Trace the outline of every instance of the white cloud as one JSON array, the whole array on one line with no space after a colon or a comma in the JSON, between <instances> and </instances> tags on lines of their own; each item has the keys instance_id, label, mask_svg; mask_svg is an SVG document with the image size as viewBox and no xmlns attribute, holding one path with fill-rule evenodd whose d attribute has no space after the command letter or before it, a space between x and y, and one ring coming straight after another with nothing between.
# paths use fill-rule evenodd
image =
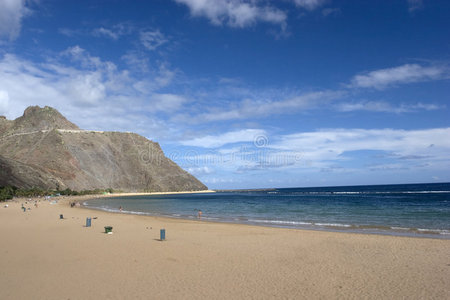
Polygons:
<instances>
[{"instance_id":1,"label":"white cloud","mask_svg":"<svg viewBox=\"0 0 450 300\"><path fill-rule=\"evenodd\" d=\"M157 87L163 87L167 86L172 82L176 75L177 71L169 69L165 64L160 64L157 76L155 76L154 80L156 84Z\"/></svg>"},{"instance_id":2,"label":"white cloud","mask_svg":"<svg viewBox=\"0 0 450 300\"><path fill-rule=\"evenodd\" d=\"M0 115L4 115L8 111L9 105L9 97L8 92L4 90L0 90Z\"/></svg>"},{"instance_id":3,"label":"white cloud","mask_svg":"<svg viewBox=\"0 0 450 300\"><path fill-rule=\"evenodd\" d=\"M405 113L423 111L429 111L436 110L444 108L441 105L421 103L421 102L413 104L403 104L396 106L384 101L362 101L360 102L350 102L340 103L335 106L337 110L342 112L361 111L379 112L398 113Z\"/></svg>"},{"instance_id":4,"label":"white cloud","mask_svg":"<svg viewBox=\"0 0 450 300\"><path fill-rule=\"evenodd\" d=\"M173 157L179 164L189 171L197 172L202 175L210 171L209 173L216 173L216 171L236 173L240 174L249 171L255 171L263 169L285 169L294 167L300 163L301 153L297 153L289 151L274 151L268 148L254 146L244 143L240 147L213 149L202 149L190 150L182 154L178 153L175 155L169 155L169 157Z\"/></svg>"},{"instance_id":5,"label":"white cloud","mask_svg":"<svg viewBox=\"0 0 450 300\"><path fill-rule=\"evenodd\" d=\"M278 24L284 26L287 18L287 15L282 11L276 8L269 6L260 6L257 1L227 0L175 0L176 2L184 4L188 6L192 15L198 17L200 16L208 18L213 25L221 25L225 24L231 27L239 27L241 28L253 25L258 22L266 22L274 24Z\"/></svg>"},{"instance_id":6,"label":"white cloud","mask_svg":"<svg viewBox=\"0 0 450 300\"><path fill-rule=\"evenodd\" d=\"M326 8L322 10L322 15L326 17L329 16L333 16L333 15L335 16L340 14L341 12L342 11L338 8Z\"/></svg>"},{"instance_id":7,"label":"white cloud","mask_svg":"<svg viewBox=\"0 0 450 300\"><path fill-rule=\"evenodd\" d=\"M209 177L209 176L202 180L205 184L225 184L225 183L229 184L236 183L236 180L233 178L214 177Z\"/></svg>"},{"instance_id":8,"label":"white cloud","mask_svg":"<svg viewBox=\"0 0 450 300\"><path fill-rule=\"evenodd\" d=\"M82 34L82 31L80 30L75 30L67 28L60 28L58 29L58 33L59 33L66 36L71 37L75 36L76 35Z\"/></svg>"},{"instance_id":9,"label":"white cloud","mask_svg":"<svg viewBox=\"0 0 450 300\"><path fill-rule=\"evenodd\" d=\"M101 59L98 57L93 57L82 48L77 45L76 46L70 47L59 54L63 57L68 58L74 62L76 62L80 63L82 68L98 68L104 66L109 63L102 63Z\"/></svg>"},{"instance_id":10,"label":"white cloud","mask_svg":"<svg viewBox=\"0 0 450 300\"><path fill-rule=\"evenodd\" d=\"M129 51L120 58L127 64L127 65L133 69L143 73L146 73L150 71L149 66L149 58L141 53L134 51Z\"/></svg>"},{"instance_id":11,"label":"white cloud","mask_svg":"<svg viewBox=\"0 0 450 300\"><path fill-rule=\"evenodd\" d=\"M354 174L366 174L370 172L394 172L410 170L429 172L446 172L450 166L448 155L450 148L450 128L436 128L420 130L373 129L333 129L299 133L279 136L272 136L261 130L247 130L228 132L222 135L208 136L184 143L184 145L196 146L202 149L188 150L184 155L176 154L177 163L196 172L201 176L206 169L214 169L214 173L237 175L256 172L270 169L274 172L292 172L299 174L306 172L311 175L326 172ZM264 135L270 143L263 147L256 147L256 143L250 144L255 133ZM234 143L242 143L237 146L228 147Z\"/></svg>"},{"instance_id":12,"label":"white cloud","mask_svg":"<svg viewBox=\"0 0 450 300\"><path fill-rule=\"evenodd\" d=\"M126 70L119 70L115 64L90 55L82 48L76 46L70 48L48 60L42 63L35 63L10 54L0 55L0 110L10 119L14 119L21 115L26 107L31 105L50 106L54 107L82 128L88 129L130 131L137 132L152 138L167 139L175 134L178 129L162 119L155 113L160 112L175 111L182 108L186 100L181 96L170 94L158 93L158 87L154 86L153 89L141 91L133 85L137 80ZM154 81L150 73L147 80ZM159 69L155 75L158 77Z\"/></svg>"},{"instance_id":13,"label":"white cloud","mask_svg":"<svg viewBox=\"0 0 450 300\"><path fill-rule=\"evenodd\" d=\"M102 36L110 38L114 40L118 40L121 36L125 35L130 34L134 31L134 27L131 25L127 23L120 23L115 25L110 28L100 27L93 30L92 33L95 36L101 37Z\"/></svg>"},{"instance_id":14,"label":"white cloud","mask_svg":"<svg viewBox=\"0 0 450 300\"><path fill-rule=\"evenodd\" d=\"M96 71L98 72L82 73L78 74L67 79L62 81L63 85L68 93L73 99L77 99L78 105L98 105L100 101L105 99L106 95L106 88L103 83L101 71Z\"/></svg>"},{"instance_id":15,"label":"white cloud","mask_svg":"<svg viewBox=\"0 0 450 300\"><path fill-rule=\"evenodd\" d=\"M140 40L144 47L149 50L153 51L169 41L159 30L155 30L153 31L142 31L140 34Z\"/></svg>"},{"instance_id":16,"label":"white cloud","mask_svg":"<svg viewBox=\"0 0 450 300\"><path fill-rule=\"evenodd\" d=\"M135 27L129 23L120 23L110 26L103 26L91 29L85 28L80 28L74 29L62 27L63 28L58 28L58 33L69 37L80 36L84 36L105 37L116 41L123 36L132 34L136 31Z\"/></svg>"},{"instance_id":17,"label":"white cloud","mask_svg":"<svg viewBox=\"0 0 450 300\"><path fill-rule=\"evenodd\" d=\"M343 112L358 111L401 113L409 113L423 111L431 111L446 108L443 105L423 102L394 104L386 101L365 101L351 102L346 99L357 88L375 88L380 89L404 83L444 79L449 78L449 69L445 65L428 67L415 64L409 64L398 67L382 69L354 76L346 88L338 90L326 90L311 92L306 92L275 90L253 90L245 87L242 81L234 81L226 79L220 79L217 84L211 83L212 88L204 89L205 84L199 88L203 89L189 97L195 99L197 103L208 103L208 105L195 108L177 115L172 115L172 120L194 123L221 122L232 120L242 120L255 119L270 116L310 111L316 109L330 109ZM235 99L243 99L239 102Z\"/></svg>"},{"instance_id":18,"label":"white cloud","mask_svg":"<svg viewBox=\"0 0 450 300\"><path fill-rule=\"evenodd\" d=\"M188 167L186 171L193 175L197 177L198 176L208 175L214 173L214 171L211 167L205 166L201 166L203 167Z\"/></svg>"},{"instance_id":19,"label":"white cloud","mask_svg":"<svg viewBox=\"0 0 450 300\"><path fill-rule=\"evenodd\" d=\"M156 70L151 71L152 77L148 79L148 76L144 79L137 81L133 84L133 88L140 92L144 94L149 94L161 88L167 87L169 85L173 82L177 74L177 71L169 69L166 65L163 64Z\"/></svg>"},{"instance_id":20,"label":"white cloud","mask_svg":"<svg viewBox=\"0 0 450 300\"><path fill-rule=\"evenodd\" d=\"M10 40L14 40L19 36L21 28L21 24L22 20L30 11L26 6L26 0L2 0L0 3L0 38L6 36Z\"/></svg>"},{"instance_id":21,"label":"white cloud","mask_svg":"<svg viewBox=\"0 0 450 300\"><path fill-rule=\"evenodd\" d=\"M407 0L408 4L408 8L409 12L413 12L417 10L422 8L423 4L423 0Z\"/></svg>"},{"instance_id":22,"label":"white cloud","mask_svg":"<svg viewBox=\"0 0 450 300\"><path fill-rule=\"evenodd\" d=\"M294 3L298 6L304 8L308 10L313 10L323 5L326 1L327 0L293 0Z\"/></svg>"},{"instance_id":23,"label":"white cloud","mask_svg":"<svg viewBox=\"0 0 450 300\"><path fill-rule=\"evenodd\" d=\"M182 145L199 147L206 148L216 148L221 147L227 144L242 142L249 142L253 143L259 139L265 137L267 133L263 130L257 129L246 129L242 130L228 132L220 135L210 135L180 142Z\"/></svg>"},{"instance_id":24,"label":"white cloud","mask_svg":"<svg viewBox=\"0 0 450 300\"><path fill-rule=\"evenodd\" d=\"M182 96L173 94L153 94L151 97L151 107L148 109L156 109L157 111L161 111L170 113L171 112L178 111L187 100L187 99Z\"/></svg>"},{"instance_id":25,"label":"white cloud","mask_svg":"<svg viewBox=\"0 0 450 300\"><path fill-rule=\"evenodd\" d=\"M120 32L116 32L110 29L107 29L103 27L98 28L94 29L93 34L97 36L105 36L110 38L117 41L120 36Z\"/></svg>"},{"instance_id":26,"label":"white cloud","mask_svg":"<svg viewBox=\"0 0 450 300\"><path fill-rule=\"evenodd\" d=\"M322 91L307 93L281 100L245 100L231 108L226 108L214 109L199 115L194 119L205 121L221 121L235 119L258 118L270 115L286 113L293 113L304 110L312 109L328 103L343 96L346 93L342 91Z\"/></svg>"},{"instance_id":27,"label":"white cloud","mask_svg":"<svg viewBox=\"0 0 450 300\"><path fill-rule=\"evenodd\" d=\"M351 87L364 88L371 88L382 89L393 85L425 81L439 79L445 76L447 71L444 67L432 66L427 67L416 64L406 64L401 66L392 68L382 69L359 75L354 76L351 82Z\"/></svg>"},{"instance_id":28,"label":"white cloud","mask_svg":"<svg viewBox=\"0 0 450 300\"><path fill-rule=\"evenodd\" d=\"M282 136L278 143L272 143L271 147L277 149L301 152L305 158L317 162L346 160L345 154L354 151L370 150L375 151L384 151L390 153L395 153L400 157L427 157L431 160L437 160L448 161L448 154L450 150L450 128L438 128L434 129L414 130L378 129L367 130L363 129L334 129L311 132L300 133Z\"/></svg>"},{"instance_id":29,"label":"white cloud","mask_svg":"<svg viewBox=\"0 0 450 300\"><path fill-rule=\"evenodd\" d=\"M27 106L48 101L52 101L54 99L64 99L65 95L56 89L48 86L47 79L54 76L38 68L34 64L18 59L15 55L6 54L0 61L0 89L7 93L9 96L10 102L14 105L9 105L6 116L11 119L15 118L21 115Z\"/></svg>"}]
</instances>

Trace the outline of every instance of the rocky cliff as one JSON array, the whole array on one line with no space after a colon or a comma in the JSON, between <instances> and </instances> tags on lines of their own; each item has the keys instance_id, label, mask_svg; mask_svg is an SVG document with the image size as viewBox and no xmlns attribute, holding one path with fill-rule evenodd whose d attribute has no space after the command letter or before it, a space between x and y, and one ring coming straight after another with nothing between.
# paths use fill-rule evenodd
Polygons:
<instances>
[{"instance_id":1,"label":"rocky cliff","mask_svg":"<svg viewBox=\"0 0 450 300\"><path fill-rule=\"evenodd\" d=\"M172 161L166 157L158 144L134 133L88 131L79 129L76 125L70 122L55 109L48 107L41 108L36 106L27 108L23 116L13 121L0 117L0 185L12 185L25 188L36 187L47 189L64 189L69 188L73 190L103 189L110 188L125 191L191 191L208 189L207 187Z\"/></svg>"}]
</instances>

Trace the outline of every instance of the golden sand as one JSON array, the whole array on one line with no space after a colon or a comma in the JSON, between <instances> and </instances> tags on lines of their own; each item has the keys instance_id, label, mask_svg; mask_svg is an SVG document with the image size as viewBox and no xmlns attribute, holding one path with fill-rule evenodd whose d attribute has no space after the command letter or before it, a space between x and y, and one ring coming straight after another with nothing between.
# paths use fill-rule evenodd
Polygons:
<instances>
[{"instance_id":1,"label":"golden sand","mask_svg":"<svg viewBox=\"0 0 450 300\"><path fill-rule=\"evenodd\" d=\"M204 222L110 213L70 207L68 202L81 199L67 197L55 204L41 200L36 208L32 202L24 205L32 209L23 212L20 202L9 202L7 209L2 202L0 209L0 299L337 299L450 299L450 240L311 231ZM166 229L166 241L159 241L161 227ZM113 234L104 234L104 226L113 226ZM92 217L92 227L85 227L87 217Z\"/></svg>"}]
</instances>

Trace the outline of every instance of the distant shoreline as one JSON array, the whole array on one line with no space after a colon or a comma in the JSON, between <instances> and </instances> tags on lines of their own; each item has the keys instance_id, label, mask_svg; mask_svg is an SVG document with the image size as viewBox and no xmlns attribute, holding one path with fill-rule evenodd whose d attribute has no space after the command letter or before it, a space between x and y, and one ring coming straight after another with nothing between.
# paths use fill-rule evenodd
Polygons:
<instances>
[{"instance_id":1,"label":"distant shoreline","mask_svg":"<svg viewBox=\"0 0 450 300\"><path fill-rule=\"evenodd\" d=\"M128 196L150 195L154 195L177 194L184 194L207 193L215 193L215 190L201 190L199 191L182 191L174 192L176 191L170 192L127 192L121 193L99 194L77 195L71 195L67 196L63 195L57 196L52 196L52 198L57 198L57 200L72 198L91 198L95 199L96 198ZM36 200L37 197L14 197L11 201L20 200L25 200L31 199Z\"/></svg>"},{"instance_id":2,"label":"distant shoreline","mask_svg":"<svg viewBox=\"0 0 450 300\"><path fill-rule=\"evenodd\" d=\"M132 192L122 193L102 194L80 195L68 195L52 196L49 200L44 197L14 197L13 199L5 201L4 203L14 202L23 203L30 201L51 201L52 198L57 201L61 201L68 205L71 203L79 203L82 208L96 210L91 208L83 206L82 202L93 200L101 198L113 198L120 197L141 196L161 195L180 194L213 193L217 192L212 190L203 190L199 191L190 191L168 192Z\"/></svg>"},{"instance_id":3,"label":"distant shoreline","mask_svg":"<svg viewBox=\"0 0 450 300\"><path fill-rule=\"evenodd\" d=\"M187 194L206 193L214 193L217 191L213 190L201 190L199 191L192 191L164 192L136 192L116 193L105 195L101 195L103 196L114 197L127 196L131 196L150 195L161 195L180 194Z\"/></svg>"}]
</instances>

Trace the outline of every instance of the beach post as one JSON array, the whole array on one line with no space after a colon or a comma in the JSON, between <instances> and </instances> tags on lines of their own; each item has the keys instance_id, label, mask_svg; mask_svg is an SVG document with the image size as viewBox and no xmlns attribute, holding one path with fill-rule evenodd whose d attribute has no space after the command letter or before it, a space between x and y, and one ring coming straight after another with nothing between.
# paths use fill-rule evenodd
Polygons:
<instances>
[{"instance_id":1,"label":"beach post","mask_svg":"<svg viewBox=\"0 0 450 300\"><path fill-rule=\"evenodd\" d=\"M86 227L91 227L91 218L87 217L86 220Z\"/></svg>"},{"instance_id":2,"label":"beach post","mask_svg":"<svg viewBox=\"0 0 450 300\"><path fill-rule=\"evenodd\" d=\"M64 219L63 214L60 214L60 219Z\"/></svg>"},{"instance_id":3,"label":"beach post","mask_svg":"<svg viewBox=\"0 0 450 300\"><path fill-rule=\"evenodd\" d=\"M160 240L163 241L165 240L165 229L161 229L160 232Z\"/></svg>"}]
</instances>

